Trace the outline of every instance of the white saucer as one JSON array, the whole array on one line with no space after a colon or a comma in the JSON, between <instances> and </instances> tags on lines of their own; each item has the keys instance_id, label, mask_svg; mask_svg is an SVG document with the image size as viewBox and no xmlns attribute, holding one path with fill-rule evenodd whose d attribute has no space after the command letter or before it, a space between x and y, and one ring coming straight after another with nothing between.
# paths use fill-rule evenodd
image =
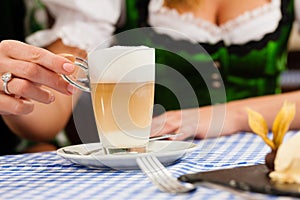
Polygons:
<instances>
[{"instance_id":1,"label":"white saucer","mask_svg":"<svg viewBox=\"0 0 300 200\"><path fill-rule=\"evenodd\" d=\"M125 169L138 169L136 158L139 156L145 155L150 153L156 156L165 166L173 163L182 157L187 153L192 151L196 149L197 145L191 142L181 141L162 140L160 141L156 141L150 142L147 149L148 153L130 154L125 154L105 155L103 151L101 150L96 153L89 155L78 155L66 153L64 150L69 151L75 151L83 154L87 152L92 150L101 148L101 144L99 143L82 144L64 147L57 150L57 154L62 157L72 162L77 164L82 165L89 167L94 167L99 168L108 167L113 168L118 170Z\"/></svg>"}]
</instances>

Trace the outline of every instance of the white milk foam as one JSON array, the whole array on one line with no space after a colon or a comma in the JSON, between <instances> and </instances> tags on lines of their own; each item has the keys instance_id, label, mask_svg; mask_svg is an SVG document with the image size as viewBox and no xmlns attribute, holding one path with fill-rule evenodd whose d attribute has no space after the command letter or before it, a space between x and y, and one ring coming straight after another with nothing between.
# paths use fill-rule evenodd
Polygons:
<instances>
[{"instance_id":1,"label":"white milk foam","mask_svg":"<svg viewBox=\"0 0 300 200\"><path fill-rule=\"evenodd\" d=\"M88 59L90 78L90 82L92 83L107 82L105 83L128 82L139 82L154 81L155 61L155 49L144 46L113 46L113 47L102 49L97 49L92 52L88 54Z\"/></svg>"}]
</instances>

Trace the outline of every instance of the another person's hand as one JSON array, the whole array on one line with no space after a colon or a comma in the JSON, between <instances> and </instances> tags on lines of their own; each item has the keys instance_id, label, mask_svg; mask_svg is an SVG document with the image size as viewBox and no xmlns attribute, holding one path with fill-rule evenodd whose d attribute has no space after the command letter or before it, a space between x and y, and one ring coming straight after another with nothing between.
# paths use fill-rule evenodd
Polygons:
<instances>
[{"instance_id":1,"label":"another person's hand","mask_svg":"<svg viewBox=\"0 0 300 200\"><path fill-rule=\"evenodd\" d=\"M8 72L12 74L12 79L7 84L7 89L10 94L5 93L2 79L0 79L0 114L11 114L18 115L27 114L33 111L34 104L33 104L32 100L42 103L48 104L54 101L55 97L50 90L43 86L46 86L64 94L69 95L74 92L74 88L64 80L59 74L72 74L74 71L74 66L72 62L63 57L50 52L42 48L35 47L24 43L12 40L5 40L0 43L0 76Z\"/></svg>"}]
</instances>

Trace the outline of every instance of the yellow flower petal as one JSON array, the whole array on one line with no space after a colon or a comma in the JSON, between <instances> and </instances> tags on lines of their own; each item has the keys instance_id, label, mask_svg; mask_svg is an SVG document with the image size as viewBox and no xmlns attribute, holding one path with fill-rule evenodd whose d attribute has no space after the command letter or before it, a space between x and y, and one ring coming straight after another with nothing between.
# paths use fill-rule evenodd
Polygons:
<instances>
[{"instance_id":1,"label":"yellow flower petal","mask_svg":"<svg viewBox=\"0 0 300 200\"><path fill-rule=\"evenodd\" d=\"M259 113L250 109L247 109L248 115L248 123L253 132L260 136L265 142L268 145L273 149L274 149L274 143L267 137L268 131L268 127L266 122L262 115Z\"/></svg>"},{"instance_id":2,"label":"yellow flower petal","mask_svg":"<svg viewBox=\"0 0 300 200\"><path fill-rule=\"evenodd\" d=\"M284 104L279 112L276 117L274 121L272 129L273 135L273 141L276 149L277 148L278 148L282 142L283 139L290 126L291 123L294 118L296 110L295 105L294 103L284 102Z\"/></svg>"},{"instance_id":3,"label":"yellow flower petal","mask_svg":"<svg viewBox=\"0 0 300 200\"><path fill-rule=\"evenodd\" d=\"M250 109L247 109L248 115L248 122L250 127L253 131L254 132L259 135L267 135L268 133L268 129L267 124L265 120L261 114L257 112Z\"/></svg>"}]
</instances>

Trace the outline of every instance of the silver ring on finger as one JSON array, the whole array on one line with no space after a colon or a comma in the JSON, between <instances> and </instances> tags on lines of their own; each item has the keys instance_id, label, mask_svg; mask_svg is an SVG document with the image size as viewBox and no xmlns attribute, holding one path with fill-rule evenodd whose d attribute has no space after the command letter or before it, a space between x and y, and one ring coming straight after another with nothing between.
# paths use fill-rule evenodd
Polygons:
<instances>
[{"instance_id":1,"label":"silver ring on finger","mask_svg":"<svg viewBox=\"0 0 300 200\"><path fill-rule=\"evenodd\" d=\"M3 91L6 92L4 93L10 95L11 94L8 89L7 86L9 81L13 80L11 79L13 78L11 73L9 72L7 72L2 75L3 87Z\"/></svg>"}]
</instances>

